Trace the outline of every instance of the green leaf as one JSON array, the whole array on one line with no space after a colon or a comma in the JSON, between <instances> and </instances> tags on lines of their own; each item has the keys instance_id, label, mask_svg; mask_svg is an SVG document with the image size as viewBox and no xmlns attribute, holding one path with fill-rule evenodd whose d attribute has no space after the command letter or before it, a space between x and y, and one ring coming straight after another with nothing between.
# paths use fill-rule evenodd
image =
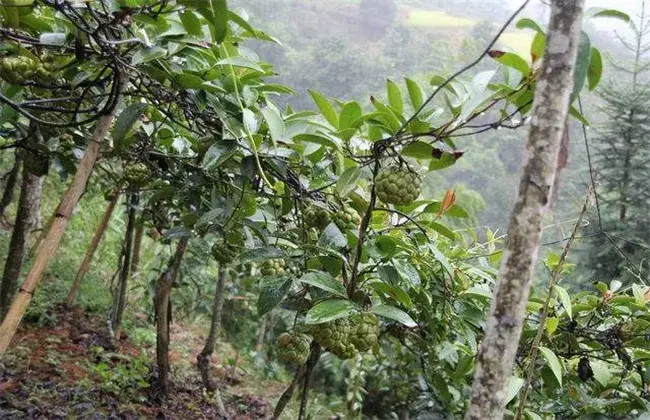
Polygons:
<instances>
[{"instance_id":1,"label":"green leaf","mask_svg":"<svg viewBox=\"0 0 650 420\"><path fill-rule=\"evenodd\" d=\"M400 309L393 306L387 305L378 305L372 307L371 311L377 315L394 320L401 323L406 326L411 328L417 326L417 323L406 313Z\"/></svg>"},{"instance_id":2,"label":"green leaf","mask_svg":"<svg viewBox=\"0 0 650 420\"><path fill-rule=\"evenodd\" d=\"M184 73L178 74L175 78L176 82L182 87L186 89L199 89L203 88L204 80L200 77L190 73Z\"/></svg>"},{"instance_id":3,"label":"green leaf","mask_svg":"<svg viewBox=\"0 0 650 420\"><path fill-rule=\"evenodd\" d=\"M520 72L523 76L527 76L531 73L531 69L529 65L525 59L514 53L509 52L497 51L491 51L490 55L493 59L501 64L514 69Z\"/></svg>"},{"instance_id":4,"label":"green leaf","mask_svg":"<svg viewBox=\"0 0 650 420\"><path fill-rule=\"evenodd\" d=\"M440 170L446 168L455 164L456 160L453 154L447 152L443 152L442 156L438 159L433 158L429 165L429 171Z\"/></svg>"},{"instance_id":5,"label":"green leaf","mask_svg":"<svg viewBox=\"0 0 650 420\"><path fill-rule=\"evenodd\" d=\"M319 110L324 117L335 129L339 129L339 119L338 114L331 103L321 94L314 90L308 90L309 93L316 104Z\"/></svg>"},{"instance_id":6,"label":"green leaf","mask_svg":"<svg viewBox=\"0 0 650 420\"><path fill-rule=\"evenodd\" d=\"M590 125L589 121L583 116L575 106L571 105L569 112L570 115L586 126Z\"/></svg>"},{"instance_id":7,"label":"green leaf","mask_svg":"<svg viewBox=\"0 0 650 420\"><path fill-rule=\"evenodd\" d=\"M420 108L424 102L423 93L419 85L412 79L407 78L405 79L409 96L413 109L416 110Z\"/></svg>"},{"instance_id":8,"label":"green leaf","mask_svg":"<svg viewBox=\"0 0 650 420\"><path fill-rule=\"evenodd\" d=\"M333 139L328 137L324 135L316 134L299 134L293 137L293 141L304 142L319 144L323 146L338 150L340 150L340 146Z\"/></svg>"},{"instance_id":9,"label":"green leaf","mask_svg":"<svg viewBox=\"0 0 650 420\"><path fill-rule=\"evenodd\" d=\"M267 313L278 305L284 298L292 284L292 280L284 276L279 277L264 277L260 282L260 290L257 305L258 314L263 315Z\"/></svg>"},{"instance_id":10,"label":"green leaf","mask_svg":"<svg viewBox=\"0 0 650 420\"><path fill-rule=\"evenodd\" d=\"M594 90L600 82L602 75L603 66L602 57L600 51L592 46L590 61L587 75L588 85L590 91Z\"/></svg>"},{"instance_id":11,"label":"green leaf","mask_svg":"<svg viewBox=\"0 0 650 420\"><path fill-rule=\"evenodd\" d=\"M511 401L517 396L523 385L525 381L521 378L515 376L511 376L508 381L507 388L506 398L505 400L507 405Z\"/></svg>"},{"instance_id":12,"label":"green leaf","mask_svg":"<svg viewBox=\"0 0 650 420\"><path fill-rule=\"evenodd\" d=\"M572 313L573 315L571 299L567 291L562 287L558 285L555 285L554 288L561 303L570 319L572 319Z\"/></svg>"},{"instance_id":13,"label":"green leaf","mask_svg":"<svg viewBox=\"0 0 650 420\"><path fill-rule=\"evenodd\" d=\"M544 346L540 346L539 350L542 354L546 360L548 364L556 378L560 386L562 386L562 366L559 360L555 354L552 350Z\"/></svg>"},{"instance_id":14,"label":"green leaf","mask_svg":"<svg viewBox=\"0 0 650 420\"><path fill-rule=\"evenodd\" d=\"M533 39L530 50L531 54L531 59L534 64L536 62L543 57L546 44L546 36L542 33L537 33Z\"/></svg>"},{"instance_id":15,"label":"green leaf","mask_svg":"<svg viewBox=\"0 0 650 420\"><path fill-rule=\"evenodd\" d=\"M433 148L430 144L420 141L416 141L411 143L404 147L401 153L403 156L416 158L419 159L433 159Z\"/></svg>"},{"instance_id":16,"label":"green leaf","mask_svg":"<svg viewBox=\"0 0 650 420\"><path fill-rule=\"evenodd\" d=\"M135 66L139 64L150 62L150 61L164 57L167 53L166 50L158 46L154 46L152 47L142 47L136 51L132 57L131 64Z\"/></svg>"},{"instance_id":17,"label":"green leaf","mask_svg":"<svg viewBox=\"0 0 650 420\"><path fill-rule=\"evenodd\" d=\"M384 257L388 258L392 258L395 254L397 250L397 245L395 240L391 236L383 235L378 235L374 240L376 246L378 250Z\"/></svg>"},{"instance_id":18,"label":"green leaf","mask_svg":"<svg viewBox=\"0 0 650 420\"><path fill-rule=\"evenodd\" d=\"M337 319L344 318L351 314L357 310L354 304L348 300L338 299L334 299L332 300L326 300L312 307L307 313L305 319L305 324L318 324L332 321Z\"/></svg>"},{"instance_id":19,"label":"green leaf","mask_svg":"<svg viewBox=\"0 0 650 420\"><path fill-rule=\"evenodd\" d=\"M252 60L244 57L237 56L235 57L231 57L219 60L214 66L229 66L245 68L259 72L264 73L263 69L258 62Z\"/></svg>"},{"instance_id":20,"label":"green leaf","mask_svg":"<svg viewBox=\"0 0 650 420\"><path fill-rule=\"evenodd\" d=\"M362 117L362 110L360 105L356 102L347 102L341 112L339 118L339 130L343 131L350 128L358 128L358 125L354 124Z\"/></svg>"},{"instance_id":21,"label":"green leaf","mask_svg":"<svg viewBox=\"0 0 650 420\"><path fill-rule=\"evenodd\" d=\"M432 222L427 225L437 232L448 238L452 240L456 240L457 238L457 234L447 227L437 222Z\"/></svg>"},{"instance_id":22,"label":"green leaf","mask_svg":"<svg viewBox=\"0 0 650 420\"><path fill-rule=\"evenodd\" d=\"M555 331L556 331L559 324L559 319L556 317L548 317L546 321L545 327L548 333L548 334L553 335Z\"/></svg>"},{"instance_id":23,"label":"green leaf","mask_svg":"<svg viewBox=\"0 0 650 420\"><path fill-rule=\"evenodd\" d=\"M222 140L223 141L218 141L211 145L204 156L202 166L207 170L215 169L217 168L226 161L239 149L236 141Z\"/></svg>"},{"instance_id":24,"label":"green leaf","mask_svg":"<svg viewBox=\"0 0 650 420\"><path fill-rule=\"evenodd\" d=\"M602 17L605 18L612 18L620 20L626 23L630 22L630 16L627 14L619 10L602 8L596 7L588 9L585 13L585 17L586 19Z\"/></svg>"},{"instance_id":25,"label":"green leaf","mask_svg":"<svg viewBox=\"0 0 650 420\"><path fill-rule=\"evenodd\" d=\"M336 224L332 222L326 227L318 241L318 245L324 247L344 248L347 244L347 240L344 234L340 230Z\"/></svg>"},{"instance_id":26,"label":"green leaf","mask_svg":"<svg viewBox=\"0 0 650 420\"><path fill-rule=\"evenodd\" d=\"M120 149L124 140L129 134L129 133L141 116L147 107L147 104L141 103L133 103L123 110L115 122L112 132L112 136L116 149Z\"/></svg>"},{"instance_id":27,"label":"green leaf","mask_svg":"<svg viewBox=\"0 0 650 420\"><path fill-rule=\"evenodd\" d=\"M221 43L226 37L228 30L228 26L229 14L226 0L210 0L210 4L212 9L212 22L210 22L212 31L213 39L214 43Z\"/></svg>"},{"instance_id":28,"label":"green leaf","mask_svg":"<svg viewBox=\"0 0 650 420\"><path fill-rule=\"evenodd\" d=\"M282 140L285 134L286 130L285 124L279 111L276 107L270 104L268 106L261 109L261 112L267 124L271 138L275 143Z\"/></svg>"},{"instance_id":29,"label":"green leaf","mask_svg":"<svg viewBox=\"0 0 650 420\"><path fill-rule=\"evenodd\" d=\"M317 272L311 272L307 273L300 278L299 281L329 292L344 298L347 298L347 293L343 285L337 280L329 274L324 272L319 271Z\"/></svg>"},{"instance_id":30,"label":"green leaf","mask_svg":"<svg viewBox=\"0 0 650 420\"><path fill-rule=\"evenodd\" d=\"M469 218L470 214L463 208L457 204L453 204L444 214L446 216L458 218Z\"/></svg>"},{"instance_id":31,"label":"green leaf","mask_svg":"<svg viewBox=\"0 0 650 420\"><path fill-rule=\"evenodd\" d=\"M387 80L387 86L388 100L391 107L399 114L403 114L403 101L402 97L401 92L397 84L396 84L390 80Z\"/></svg>"},{"instance_id":32,"label":"green leaf","mask_svg":"<svg viewBox=\"0 0 650 420\"><path fill-rule=\"evenodd\" d=\"M531 29L539 33L544 34L545 34L546 31L545 31L544 27L534 20L530 18L523 18L518 21L516 25L517 29Z\"/></svg>"},{"instance_id":33,"label":"green leaf","mask_svg":"<svg viewBox=\"0 0 650 420\"><path fill-rule=\"evenodd\" d=\"M271 259L281 258L285 258L286 256L285 252L281 249L276 247L261 247L248 250L240 254L239 259L242 261L261 261Z\"/></svg>"},{"instance_id":34,"label":"green leaf","mask_svg":"<svg viewBox=\"0 0 650 420\"><path fill-rule=\"evenodd\" d=\"M587 77L589 65L591 57L591 42L587 34L583 31L580 39L574 73L574 84L572 94L572 98L574 99L579 95L583 88Z\"/></svg>"},{"instance_id":35,"label":"green leaf","mask_svg":"<svg viewBox=\"0 0 650 420\"><path fill-rule=\"evenodd\" d=\"M180 18L182 23L188 34L196 37L203 38L203 31L201 21L199 17L195 13L191 11L185 11L180 14Z\"/></svg>"},{"instance_id":36,"label":"green leaf","mask_svg":"<svg viewBox=\"0 0 650 420\"><path fill-rule=\"evenodd\" d=\"M359 180L361 176L361 169L356 166L347 169L342 173L337 182L336 187L337 192L342 196L346 196L356 188Z\"/></svg>"}]
</instances>

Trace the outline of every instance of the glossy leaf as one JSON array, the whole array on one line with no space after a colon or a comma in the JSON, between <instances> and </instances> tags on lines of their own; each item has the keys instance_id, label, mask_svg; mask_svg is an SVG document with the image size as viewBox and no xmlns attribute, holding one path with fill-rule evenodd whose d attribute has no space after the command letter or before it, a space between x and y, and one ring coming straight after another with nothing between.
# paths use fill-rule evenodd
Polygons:
<instances>
[{"instance_id":1,"label":"glossy leaf","mask_svg":"<svg viewBox=\"0 0 650 420\"><path fill-rule=\"evenodd\" d=\"M539 350L540 352L546 360L560 386L562 386L562 366L559 360L554 352L549 348L540 345Z\"/></svg>"},{"instance_id":2,"label":"glossy leaf","mask_svg":"<svg viewBox=\"0 0 650 420\"><path fill-rule=\"evenodd\" d=\"M275 247L264 247L260 248L256 248L245 251L240 255L239 259L242 261L261 261L265 260L278 258L282 258L287 257L285 253L282 249Z\"/></svg>"},{"instance_id":3,"label":"glossy leaf","mask_svg":"<svg viewBox=\"0 0 650 420\"><path fill-rule=\"evenodd\" d=\"M407 78L405 79L410 101L412 106L415 111L420 108L424 102L423 93L419 85L412 79Z\"/></svg>"},{"instance_id":4,"label":"glossy leaf","mask_svg":"<svg viewBox=\"0 0 650 420\"><path fill-rule=\"evenodd\" d=\"M279 111L276 107L270 104L268 106L261 109L261 112L266 122L269 129L270 136L274 143L281 141L284 137L286 130L285 124Z\"/></svg>"},{"instance_id":5,"label":"glossy leaf","mask_svg":"<svg viewBox=\"0 0 650 420\"><path fill-rule=\"evenodd\" d=\"M513 376L511 376L508 381L506 392L506 398L505 400L506 404L513 400L518 394L522 387L524 383L524 379Z\"/></svg>"},{"instance_id":6,"label":"glossy leaf","mask_svg":"<svg viewBox=\"0 0 650 420\"><path fill-rule=\"evenodd\" d=\"M585 17L586 19L602 17L600 18L612 18L620 20L626 23L630 22L630 16L623 12L615 9L611 9L595 7L588 9L585 13Z\"/></svg>"},{"instance_id":7,"label":"glossy leaf","mask_svg":"<svg viewBox=\"0 0 650 420\"><path fill-rule=\"evenodd\" d=\"M419 141L416 141L411 143L404 147L401 153L403 156L416 158L419 159L433 159L433 147L428 143L423 142Z\"/></svg>"},{"instance_id":8,"label":"glossy leaf","mask_svg":"<svg viewBox=\"0 0 650 420\"><path fill-rule=\"evenodd\" d=\"M347 293L341 282L333 277L329 274L324 272L309 272L302 276L299 280L301 282L318 288L324 290L341 297L347 298Z\"/></svg>"},{"instance_id":9,"label":"glossy leaf","mask_svg":"<svg viewBox=\"0 0 650 420\"><path fill-rule=\"evenodd\" d=\"M527 63L525 59L514 53L492 50L489 54L493 59L501 64L514 69L520 72L524 76L530 75L531 71L529 64Z\"/></svg>"},{"instance_id":10,"label":"glossy leaf","mask_svg":"<svg viewBox=\"0 0 650 420\"><path fill-rule=\"evenodd\" d=\"M392 81L387 79L387 89L389 105L398 113L401 114L403 113L403 101L401 93L399 86Z\"/></svg>"},{"instance_id":11,"label":"glossy leaf","mask_svg":"<svg viewBox=\"0 0 650 420\"><path fill-rule=\"evenodd\" d=\"M357 122L358 122L362 115L362 110L360 105L356 102L347 102L341 111L339 118L339 130L345 130L351 128L358 128Z\"/></svg>"},{"instance_id":12,"label":"glossy leaf","mask_svg":"<svg viewBox=\"0 0 650 420\"><path fill-rule=\"evenodd\" d=\"M570 319L572 319L573 311L571 299L567 291L562 287L558 285L555 285L555 291L566 312Z\"/></svg>"},{"instance_id":13,"label":"glossy leaf","mask_svg":"<svg viewBox=\"0 0 650 420\"><path fill-rule=\"evenodd\" d=\"M305 324L318 324L333 321L337 319L344 318L355 312L357 309L355 305L348 300L338 299L333 299L331 300L326 300L316 305L307 312L305 319Z\"/></svg>"},{"instance_id":14,"label":"glossy leaf","mask_svg":"<svg viewBox=\"0 0 650 420\"><path fill-rule=\"evenodd\" d=\"M324 117L335 129L339 129L339 118L338 114L331 103L321 94L314 90L309 90L309 93L316 104L319 110Z\"/></svg>"},{"instance_id":15,"label":"glossy leaf","mask_svg":"<svg viewBox=\"0 0 650 420\"><path fill-rule=\"evenodd\" d=\"M394 320L408 327L412 328L417 326L417 323L405 312L393 306L387 305L379 305L372 307L371 311L377 315Z\"/></svg>"},{"instance_id":16,"label":"glossy leaf","mask_svg":"<svg viewBox=\"0 0 650 420\"><path fill-rule=\"evenodd\" d=\"M581 34L574 73L574 83L572 95L573 99L578 96L583 88L587 77L591 56L591 42L587 34L583 31Z\"/></svg>"},{"instance_id":17,"label":"glossy leaf","mask_svg":"<svg viewBox=\"0 0 650 420\"><path fill-rule=\"evenodd\" d=\"M147 105L139 102L130 105L122 111L116 120L112 132L112 136L116 149L120 149L123 142L131 130L138 121L147 107Z\"/></svg>"},{"instance_id":18,"label":"glossy leaf","mask_svg":"<svg viewBox=\"0 0 650 420\"><path fill-rule=\"evenodd\" d=\"M591 54L587 77L589 90L594 90L598 85L602 77L603 66L602 57L600 51L592 46L591 50Z\"/></svg>"},{"instance_id":19,"label":"glossy leaf","mask_svg":"<svg viewBox=\"0 0 650 420\"><path fill-rule=\"evenodd\" d=\"M346 196L356 188L359 180L361 176L361 168L355 166L347 169L342 173L337 182L336 187L337 192L342 196Z\"/></svg>"},{"instance_id":20,"label":"glossy leaf","mask_svg":"<svg viewBox=\"0 0 650 420\"><path fill-rule=\"evenodd\" d=\"M283 300L291 286L292 280L284 275L280 277L266 277L261 280L259 285L260 289L257 305L258 314L263 315L267 313L278 305Z\"/></svg>"}]
</instances>

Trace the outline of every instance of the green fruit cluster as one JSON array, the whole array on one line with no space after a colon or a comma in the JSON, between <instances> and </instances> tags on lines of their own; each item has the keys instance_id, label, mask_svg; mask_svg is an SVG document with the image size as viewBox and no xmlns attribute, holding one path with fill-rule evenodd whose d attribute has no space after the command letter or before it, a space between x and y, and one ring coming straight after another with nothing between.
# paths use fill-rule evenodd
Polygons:
<instances>
[{"instance_id":1,"label":"green fruit cluster","mask_svg":"<svg viewBox=\"0 0 650 420\"><path fill-rule=\"evenodd\" d=\"M286 270L285 269L286 264L284 259L271 259L263 262L260 271L262 275L267 276L275 276L284 275Z\"/></svg>"},{"instance_id":2,"label":"green fruit cluster","mask_svg":"<svg viewBox=\"0 0 650 420\"><path fill-rule=\"evenodd\" d=\"M48 81L52 79L52 72L48 69L49 65L38 61L32 58L24 56L9 56L0 59L0 78L11 84L21 84L27 81L33 80Z\"/></svg>"},{"instance_id":3,"label":"green fruit cluster","mask_svg":"<svg viewBox=\"0 0 650 420\"><path fill-rule=\"evenodd\" d=\"M349 206L345 205L340 211L336 213L334 218L337 226L342 230L348 230L357 229L361 222L361 218L355 209Z\"/></svg>"},{"instance_id":4,"label":"green fruit cluster","mask_svg":"<svg viewBox=\"0 0 650 420\"><path fill-rule=\"evenodd\" d=\"M358 351L363 352L373 349L378 344L379 330L379 320L376 315L368 313L358 314L350 317L350 333L349 340L355 347Z\"/></svg>"},{"instance_id":5,"label":"green fruit cluster","mask_svg":"<svg viewBox=\"0 0 650 420\"><path fill-rule=\"evenodd\" d=\"M421 181L418 175L414 172L407 170L393 169L381 170L376 179L376 190L377 198L384 203L398 205L402 206L410 204L417 199L421 192Z\"/></svg>"},{"instance_id":6,"label":"green fruit cluster","mask_svg":"<svg viewBox=\"0 0 650 420\"><path fill-rule=\"evenodd\" d=\"M125 167L124 174L124 179L130 184L135 186L139 186L143 185L147 182L150 175L149 169L146 164L142 163L133 163Z\"/></svg>"},{"instance_id":7,"label":"green fruit cluster","mask_svg":"<svg viewBox=\"0 0 650 420\"><path fill-rule=\"evenodd\" d=\"M220 264L228 264L232 262L236 257L238 253L236 247L224 242L220 242L214 244L211 249L211 252L216 261Z\"/></svg>"},{"instance_id":8,"label":"green fruit cluster","mask_svg":"<svg viewBox=\"0 0 650 420\"><path fill-rule=\"evenodd\" d=\"M350 341L350 323L348 319L342 318L330 322L313 325L311 329L312 334L317 343L335 355L342 359L348 359L354 357L357 353L357 349Z\"/></svg>"},{"instance_id":9,"label":"green fruit cluster","mask_svg":"<svg viewBox=\"0 0 650 420\"><path fill-rule=\"evenodd\" d=\"M317 206L310 206L305 210L304 215L305 225L306 223L307 227L314 228L323 229L330 223L331 219L330 214L328 210Z\"/></svg>"},{"instance_id":10,"label":"green fruit cluster","mask_svg":"<svg viewBox=\"0 0 650 420\"><path fill-rule=\"evenodd\" d=\"M297 365L302 365L306 363L309 355L309 349L311 340L308 335L295 333L294 334L284 333L277 338L276 344L279 358L285 361L294 363Z\"/></svg>"}]
</instances>

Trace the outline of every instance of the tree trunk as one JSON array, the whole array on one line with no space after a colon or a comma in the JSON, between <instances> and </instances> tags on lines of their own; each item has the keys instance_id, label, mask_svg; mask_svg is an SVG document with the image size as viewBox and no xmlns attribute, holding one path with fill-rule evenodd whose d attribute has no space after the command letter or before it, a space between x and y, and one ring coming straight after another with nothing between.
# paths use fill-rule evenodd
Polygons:
<instances>
[{"instance_id":1,"label":"tree trunk","mask_svg":"<svg viewBox=\"0 0 650 420\"><path fill-rule=\"evenodd\" d=\"M210 372L210 358L214 351L217 337L221 327L221 317L224 300L224 291L227 269L225 266L220 266L213 303L210 330L202 351L197 357L197 366L201 375L206 390L213 393L217 388L216 383L212 380Z\"/></svg>"},{"instance_id":2,"label":"tree trunk","mask_svg":"<svg viewBox=\"0 0 650 420\"><path fill-rule=\"evenodd\" d=\"M128 210L127 209L128 219L125 234L124 248L121 273L120 273L118 293L114 306L112 324L113 329L116 341L120 339L121 325L126 302L127 288L131 264L131 259L133 243L133 238L135 226L136 211L139 201L139 194L135 192L131 194Z\"/></svg>"},{"instance_id":3,"label":"tree trunk","mask_svg":"<svg viewBox=\"0 0 650 420\"><path fill-rule=\"evenodd\" d=\"M138 221L136 227L134 243L133 248L133 252L131 264L131 277L135 276L138 272L140 263L140 257L144 231L144 218L141 216Z\"/></svg>"},{"instance_id":4,"label":"tree trunk","mask_svg":"<svg viewBox=\"0 0 650 420\"><path fill-rule=\"evenodd\" d=\"M533 272L540 244L542 220L549 206L550 194L554 183L559 162L559 153L573 85L573 74L579 42L584 0L554 0L552 4L545 56L537 84L525 164L520 184L518 198L511 214L507 243L499 280L495 291L490 314L486 324L486 331L479 350L470 406L466 414L466 419L502 419L504 413L507 384L511 374L519 342Z\"/></svg>"},{"instance_id":5,"label":"tree trunk","mask_svg":"<svg viewBox=\"0 0 650 420\"><path fill-rule=\"evenodd\" d=\"M309 380L315 366L319 360L322 352L320 345L314 341L311 342L310 353L306 364L297 368L293 381L281 396L276 405L272 419L275 420L279 419L292 397L298 384L303 380L303 389L300 408L300 415L306 413L306 400L307 396L305 386L309 387Z\"/></svg>"},{"instance_id":6,"label":"tree trunk","mask_svg":"<svg viewBox=\"0 0 650 420\"><path fill-rule=\"evenodd\" d=\"M30 152L26 152L22 175L22 182L18 208L10 242L9 249L0 286L0 321L6 315L17 288L30 231L34 228L38 218L34 215L40 212L41 191L42 182L40 174L35 173L34 169L40 165L41 159ZM30 144L36 144L37 140L32 140ZM29 138L37 138L35 135Z\"/></svg>"},{"instance_id":7,"label":"tree trunk","mask_svg":"<svg viewBox=\"0 0 650 420\"><path fill-rule=\"evenodd\" d=\"M167 269L160 277L156 285L155 298L154 304L156 317L156 327L157 333L156 350L158 370L158 375L155 381L153 388L155 399L162 400L167 398L168 394L168 379L170 368L168 352L169 348L170 304L170 296L173 283L177 277L182 259L189 240L189 237L183 237L178 244L175 253L170 259Z\"/></svg>"},{"instance_id":8,"label":"tree trunk","mask_svg":"<svg viewBox=\"0 0 650 420\"><path fill-rule=\"evenodd\" d=\"M95 253L106 229L110 221L112 214L119 199L120 188L118 187L115 192L108 205L92 240L88 248L83 261L79 268L66 300L66 308L71 308L79 288L84 277L87 273Z\"/></svg>"},{"instance_id":9,"label":"tree trunk","mask_svg":"<svg viewBox=\"0 0 650 420\"><path fill-rule=\"evenodd\" d=\"M262 319L258 332L257 340L255 350L259 353L263 348L264 343L267 330L268 318L269 315L267 313Z\"/></svg>"},{"instance_id":10,"label":"tree trunk","mask_svg":"<svg viewBox=\"0 0 650 420\"><path fill-rule=\"evenodd\" d=\"M13 301L5 318L0 327L0 353L4 352L8 347L21 321L26 309L32 298L33 293L41 279L44 272L57 250L70 217L84 190L99 155L102 141L105 137L115 117L115 106L110 113L100 118L90 143L81 161L78 166L72 183L62 197L59 205L55 211L46 235L38 247L30 269L22 285ZM118 90L118 95L121 95L121 86Z\"/></svg>"},{"instance_id":11,"label":"tree trunk","mask_svg":"<svg viewBox=\"0 0 650 420\"><path fill-rule=\"evenodd\" d=\"M1 199L0 200L0 221L3 219L5 210L11 203L13 199L15 188L17 181L19 172L21 167L22 159L22 154L18 150L15 154L15 159L13 167L10 171L6 176L7 180L6 181L5 188Z\"/></svg>"}]
</instances>

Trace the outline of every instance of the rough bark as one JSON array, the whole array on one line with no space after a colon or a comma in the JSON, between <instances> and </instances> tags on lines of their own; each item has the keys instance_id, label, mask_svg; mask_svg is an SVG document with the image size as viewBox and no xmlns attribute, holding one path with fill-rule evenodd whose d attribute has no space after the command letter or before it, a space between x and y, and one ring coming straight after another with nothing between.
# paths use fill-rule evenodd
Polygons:
<instances>
[{"instance_id":1,"label":"rough bark","mask_svg":"<svg viewBox=\"0 0 650 420\"><path fill-rule=\"evenodd\" d=\"M71 307L84 277L87 273L95 253L110 221L113 212L119 199L119 195L120 187L114 193L97 228L83 260L78 270L72 286L68 294L65 304L67 308Z\"/></svg>"},{"instance_id":2,"label":"rough bark","mask_svg":"<svg viewBox=\"0 0 650 420\"><path fill-rule=\"evenodd\" d=\"M228 417L226 413L217 384L212 378L210 368L210 358L214 352L216 342L221 326L221 317L224 300L224 291L227 271L227 267L220 267L213 303L210 330L204 346L201 352L197 357L197 367L201 375L204 386L207 391L214 394L218 411L221 416Z\"/></svg>"},{"instance_id":3,"label":"rough bark","mask_svg":"<svg viewBox=\"0 0 650 420\"><path fill-rule=\"evenodd\" d=\"M265 315L262 319L258 332L255 350L258 352L262 350L264 343L267 330L268 319L268 315Z\"/></svg>"},{"instance_id":4,"label":"rough bark","mask_svg":"<svg viewBox=\"0 0 650 420\"><path fill-rule=\"evenodd\" d=\"M115 116L115 107L110 113L100 118L90 143L87 148L83 158L79 164L72 183L62 197L59 205L55 211L47 232L37 249L30 269L21 287L15 297L4 320L0 326L0 353L4 352L8 347L21 321L26 309L32 298L35 289L42 278L44 272L58 249L61 240L73 211L82 195L100 152L101 144L107 133Z\"/></svg>"},{"instance_id":5,"label":"rough bark","mask_svg":"<svg viewBox=\"0 0 650 420\"><path fill-rule=\"evenodd\" d=\"M470 405L466 415L466 419L502 419L504 413L507 383L511 374L519 342L533 271L536 263L541 237L541 224L550 202L550 196L556 175L559 152L569 105L569 100L573 85L573 74L580 34L584 0L554 0L552 4L544 62L538 77L526 158L517 200L511 215L506 248L499 281L496 287L486 327L486 332L479 349Z\"/></svg>"},{"instance_id":6,"label":"rough bark","mask_svg":"<svg viewBox=\"0 0 650 420\"><path fill-rule=\"evenodd\" d=\"M133 249L133 253L131 263L131 277L135 276L138 272L140 263L141 248L143 239L144 230L144 226L145 226L143 217L140 217L137 224L135 234Z\"/></svg>"},{"instance_id":7,"label":"rough bark","mask_svg":"<svg viewBox=\"0 0 650 420\"><path fill-rule=\"evenodd\" d=\"M293 396L296 388L301 381L305 381L305 377L309 378L315 366L320 358L322 351L321 347L314 341L312 341L311 345L309 358L304 366L299 366L296 371L293 381L281 396L276 405L272 419L277 420L281 415ZM301 401L301 411L303 410L302 405L302 398ZM303 382L304 387L305 382Z\"/></svg>"},{"instance_id":8,"label":"rough bark","mask_svg":"<svg viewBox=\"0 0 650 420\"><path fill-rule=\"evenodd\" d=\"M133 239L135 227L136 211L139 201L139 195L137 192L131 194L127 212L127 224L125 232L124 249L123 253L122 268L120 274L118 292L113 312L112 325L116 340L120 340L121 327L126 301L127 287L130 274Z\"/></svg>"},{"instance_id":9,"label":"rough bark","mask_svg":"<svg viewBox=\"0 0 650 420\"><path fill-rule=\"evenodd\" d=\"M170 259L168 266L164 273L160 277L156 285L154 305L156 318L156 328L157 332L156 349L158 372L153 388L154 395L154 399L159 400L163 400L167 398L169 390L168 378L170 370L169 357L169 339L170 315L170 297L172 286L178 275L182 259L186 249L189 239L188 237L183 237L178 244L175 253Z\"/></svg>"},{"instance_id":10,"label":"rough bark","mask_svg":"<svg viewBox=\"0 0 650 420\"><path fill-rule=\"evenodd\" d=\"M303 381L303 385L302 389L300 406L298 420L306 420L307 416L307 412L308 396L311 379L313 371L320 357L321 349L319 344L312 340L310 356L307 361Z\"/></svg>"},{"instance_id":11,"label":"rough bark","mask_svg":"<svg viewBox=\"0 0 650 420\"><path fill-rule=\"evenodd\" d=\"M213 303L210 330L202 351L197 357L197 366L200 372L206 390L213 393L217 388L216 383L212 380L210 372L210 358L214 351L217 338L221 325L221 316L224 300L224 290L227 270L226 267L220 267L216 287Z\"/></svg>"},{"instance_id":12,"label":"rough bark","mask_svg":"<svg viewBox=\"0 0 650 420\"><path fill-rule=\"evenodd\" d=\"M10 171L6 176L5 188L3 192L2 198L0 200L0 220L3 219L5 210L11 203L13 199L15 188L20 170L22 162L22 155L20 152L16 152L15 155L14 165Z\"/></svg>"},{"instance_id":13,"label":"rough bark","mask_svg":"<svg viewBox=\"0 0 650 420\"><path fill-rule=\"evenodd\" d=\"M26 152L23 165L22 180L18 209L16 216L4 269L2 280L0 284L0 321L6 314L17 289L30 231L34 228L38 220L36 216L40 211L42 179L39 173L33 169L40 165L41 160L31 152ZM32 140L29 145L35 145L39 140Z\"/></svg>"}]
</instances>

